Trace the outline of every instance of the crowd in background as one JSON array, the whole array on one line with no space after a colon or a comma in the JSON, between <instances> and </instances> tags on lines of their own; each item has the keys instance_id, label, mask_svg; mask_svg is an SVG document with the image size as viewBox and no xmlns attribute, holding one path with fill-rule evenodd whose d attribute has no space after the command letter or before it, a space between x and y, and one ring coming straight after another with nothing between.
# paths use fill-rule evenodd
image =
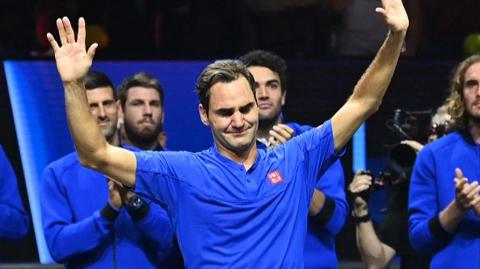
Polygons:
<instances>
[{"instance_id":1,"label":"crowd in background","mask_svg":"<svg viewBox=\"0 0 480 269\"><path fill-rule=\"evenodd\" d=\"M43 56L51 54L45 35L48 31L55 32L54 18L68 16L72 18L84 16L89 26L90 42L99 42L103 57L140 57L172 59L206 59L236 56L253 49L260 48L273 51L288 59L323 59L327 57L357 56L364 57L372 56L381 44L387 28L378 27L381 17L369 11L380 4L378 0L242 0L189 0L169 1L135 0L108 1L48 0L29 0L17 1L7 0L0 3L0 57L18 57ZM448 1L443 0L404 0L411 22L403 53L407 56L425 58L459 58L480 50L480 21L475 17L480 9L480 2L473 0Z\"/></svg>"}]
</instances>

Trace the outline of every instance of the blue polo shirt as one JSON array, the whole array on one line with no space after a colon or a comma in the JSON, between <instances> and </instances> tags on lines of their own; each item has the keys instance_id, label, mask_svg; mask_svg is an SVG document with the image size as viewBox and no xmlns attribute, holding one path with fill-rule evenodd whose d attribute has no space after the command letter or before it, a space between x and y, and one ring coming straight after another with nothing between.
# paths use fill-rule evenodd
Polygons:
<instances>
[{"instance_id":1,"label":"blue polo shirt","mask_svg":"<svg viewBox=\"0 0 480 269\"><path fill-rule=\"evenodd\" d=\"M136 191L163 204L168 208L175 224L175 228L186 266L192 268L304 268L303 254L307 225L308 209L317 178L339 157L334 150L334 145L331 124L328 120L321 128L316 128L306 132L271 150L259 148L257 158L252 167L248 170L243 166L219 154L215 146L198 153L180 152L136 152L137 164Z\"/></svg>"}]
</instances>

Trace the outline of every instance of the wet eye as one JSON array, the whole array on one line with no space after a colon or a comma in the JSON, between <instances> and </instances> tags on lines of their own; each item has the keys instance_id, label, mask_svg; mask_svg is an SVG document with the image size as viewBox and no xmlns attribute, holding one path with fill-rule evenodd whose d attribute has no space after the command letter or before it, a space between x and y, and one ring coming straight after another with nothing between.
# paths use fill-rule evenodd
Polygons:
<instances>
[{"instance_id":1,"label":"wet eye","mask_svg":"<svg viewBox=\"0 0 480 269\"><path fill-rule=\"evenodd\" d=\"M249 113L253 107L253 103L251 103L245 106L241 107L240 107L239 111L241 112L239 113L245 114Z\"/></svg>"},{"instance_id":2,"label":"wet eye","mask_svg":"<svg viewBox=\"0 0 480 269\"><path fill-rule=\"evenodd\" d=\"M231 117L229 116L233 115L234 111L233 109L219 109L221 110L217 110L216 113L217 114L222 117Z\"/></svg>"}]
</instances>

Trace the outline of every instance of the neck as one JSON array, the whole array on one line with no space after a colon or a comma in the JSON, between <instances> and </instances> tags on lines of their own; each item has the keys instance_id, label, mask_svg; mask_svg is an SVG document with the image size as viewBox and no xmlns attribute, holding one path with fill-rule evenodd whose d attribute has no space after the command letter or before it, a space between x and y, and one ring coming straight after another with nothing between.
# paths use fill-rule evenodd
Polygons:
<instances>
[{"instance_id":1,"label":"neck","mask_svg":"<svg viewBox=\"0 0 480 269\"><path fill-rule=\"evenodd\" d=\"M154 141L150 143L137 143L131 140L127 137L125 137L125 144L133 146L142 150L153 150L157 149L158 145L158 142L156 141Z\"/></svg>"},{"instance_id":2,"label":"neck","mask_svg":"<svg viewBox=\"0 0 480 269\"><path fill-rule=\"evenodd\" d=\"M223 147L218 143L216 141L216 146L219 153L229 159L237 163L243 164L246 170L250 169L253 165L256 159L257 155L256 141L254 140L253 139L253 143L243 150L242 150L235 152L231 150L227 149Z\"/></svg>"},{"instance_id":3,"label":"neck","mask_svg":"<svg viewBox=\"0 0 480 269\"><path fill-rule=\"evenodd\" d=\"M274 128L272 127L281 122L281 117L279 116L274 119L260 119L259 121L259 125L257 133L257 138L259 138L268 139L270 136L269 131L273 129Z\"/></svg>"},{"instance_id":4,"label":"neck","mask_svg":"<svg viewBox=\"0 0 480 269\"><path fill-rule=\"evenodd\" d=\"M117 132L116 132L112 138L107 140L107 141L110 145L119 146L120 142L119 140L119 136Z\"/></svg>"},{"instance_id":5,"label":"neck","mask_svg":"<svg viewBox=\"0 0 480 269\"><path fill-rule=\"evenodd\" d=\"M470 134L471 134L474 141L478 144L480 144L480 121L478 121L470 120L469 124Z\"/></svg>"}]
</instances>

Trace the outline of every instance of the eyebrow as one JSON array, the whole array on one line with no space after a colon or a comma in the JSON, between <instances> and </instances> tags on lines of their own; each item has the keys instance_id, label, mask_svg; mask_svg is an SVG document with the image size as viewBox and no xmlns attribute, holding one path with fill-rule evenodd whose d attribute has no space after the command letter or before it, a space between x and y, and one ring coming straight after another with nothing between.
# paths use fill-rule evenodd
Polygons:
<instances>
[{"instance_id":1,"label":"eyebrow","mask_svg":"<svg viewBox=\"0 0 480 269\"><path fill-rule=\"evenodd\" d=\"M241 112L245 110L249 110L253 107L255 103L253 102L251 102L245 105L240 107L239 109Z\"/></svg>"},{"instance_id":2,"label":"eyebrow","mask_svg":"<svg viewBox=\"0 0 480 269\"><path fill-rule=\"evenodd\" d=\"M264 83L266 84L279 83L280 83L280 80L278 79L270 79L272 80L268 80ZM257 81L255 81L255 84L259 84L259 82Z\"/></svg>"},{"instance_id":3,"label":"eyebrow","mask_svg":"<svg viewBox=\"0 0 480 269\"><path fill-rule=\"evenodd\" d=\"M233 114L235 110L235 108L218 108L220 109L215 109L214 112L218 114ZM239 107L239 111L241 111L247 109L247 110L252 108L255 104L255 102L251 102L247 104Z\"/></svg>"}]
</instances>

